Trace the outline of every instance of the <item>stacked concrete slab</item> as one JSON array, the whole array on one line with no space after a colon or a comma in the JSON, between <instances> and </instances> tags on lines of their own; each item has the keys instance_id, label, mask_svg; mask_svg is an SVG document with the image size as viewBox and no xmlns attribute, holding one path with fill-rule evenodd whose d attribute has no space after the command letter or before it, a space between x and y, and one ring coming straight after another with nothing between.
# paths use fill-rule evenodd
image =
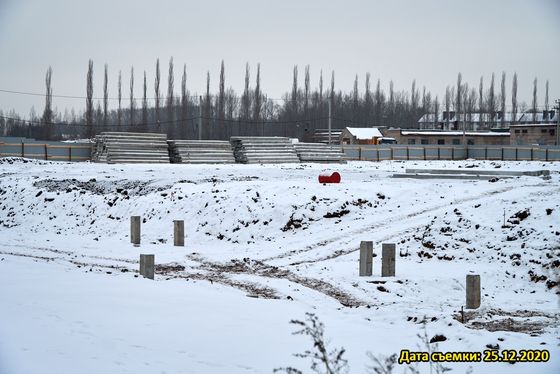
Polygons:
<instances>
[{"instance_id":1,"label":"stacked concrete slab","mask_svg":"<svg viewBox=\"0 0 560 374\"><path fill-rule=\"evenodd\" d=\"M316 129L313 136L313 140L316 142L325 143L329 144L329 130L327 129ZM342 130L340 129L331 129L330 136L331 145L332 144L340 144L340 140L342 132Z\"/></svg>"},{"instance_id":2,"label":"stacked concrete slab","mask_svg":"<svg viewBox=\"0 0 560 374\"><path fill-rule=\"evenodd\" d=\"M197 163L223 164L230 163L235 163L232 147L230 141L198 140L168 140L171 162L176 163L188 163L192 164Z\"/></svg>"},{"instance_id":3,"label":"stacked concrete slab","mask_svg":"<svg viewBox=\"0 0 560 374\"><path fill-rule=\"evenodd\" d=\"M301 162L309 162L332 163L344 163L346 162L344 154L339 146L334 146L322 143L294 143L295 150Z\"/></svg>"},{"instance_id":4,"label":"stacked concrete slab","mask_svg":"<svg viewBox=\"0 0 560 374\"><path fill-rule=\"evenodd\" d=\"M242 163L299 163L300 161L294 147L289 138L281 137L232 137L231 140L236 161Z\"/></svg>"},{"instance_id":5,"label":"stacked concrete slab","mask_svg":"<svg viewBox=\"0 0 560 374\"><path fill-rule=\"evenodd\" d=\"M398 178L434 179L458 179L485 180L505 178L511 178L523 176L539 176L546 180L550 179L550 170L529 170L519 171L515 170L475 169L406 169L406 173L401 173L393 174L393 177Z\"/></svg>"},{"instance_id":6,"label":"stacked concrete slab","mask_svg":"<svg viewBox=\"0 0 560 374\"><path fill-rule=\"evenodd\" d=\"M92 153L92 160L95 162L118 163L169 163L169 154L166 134L150 133L110 132L104 132L96 136Z\"/></svg>"}]
</instances>

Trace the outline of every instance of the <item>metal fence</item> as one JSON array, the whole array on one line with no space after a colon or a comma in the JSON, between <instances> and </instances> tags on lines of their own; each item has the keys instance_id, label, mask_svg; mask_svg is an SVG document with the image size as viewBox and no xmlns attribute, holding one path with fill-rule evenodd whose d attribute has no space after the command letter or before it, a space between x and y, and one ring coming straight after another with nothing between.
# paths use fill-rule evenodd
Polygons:
<instances>
[{"instance_id":1,"label":"metal fence","mask_svg":"<svg viewBox=\"0 0 560 374\"><path fill-rule=\"evenodd\" d=\"M469 158L481 160L528 161L560 161L560 146L476 146L458 146L416 145L412 146L402 145L385 145L341 145L342 149L348 160L381 161L386 160L463 160ZM82 144L55 142L17 142L3 143L0 139L0 157L21 157L46 160L61 161L82 161L91 160L91 154L92 146L88 144Z\"/></svg>"},{"instance_id":2,"label":"metal fence","mask_svg":"<svg viewBox=\"0 0 560 374\"><path fill-rule=\"evenodd\" d=\"M560 161L560 147L556 146L468 146L452 146L416 145L412 146L402 145L342 145L342 149L347 156L348 160L383 161L384 160L463 160L469 158L481 160L529 161L533 160L544 161Z\"/></svg>"},{"instance_id":3,"label":"metal fence","mask_svg":"<svg viewBox=\"0 0 560 374\"><path fill-rule=\"evenodd\" d=\"M38 143L34 142L27 143L23 142L19 143L4 143L0 142L0 157L22 157L36 159L59 161L82 161L91 160L91 145L65 143L59 142Z\"/></svg>"}]
</instances>

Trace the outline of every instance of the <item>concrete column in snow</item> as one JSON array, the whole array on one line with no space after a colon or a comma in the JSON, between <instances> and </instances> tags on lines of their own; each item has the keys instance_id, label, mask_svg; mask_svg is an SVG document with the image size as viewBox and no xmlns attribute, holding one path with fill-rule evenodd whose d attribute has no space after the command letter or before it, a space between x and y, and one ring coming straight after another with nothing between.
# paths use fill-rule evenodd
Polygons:
<instances>
[{"instance_id":1,"label":"concrete column in snow","mask_svg":"<svg viewBox=\"0 0 560 374\"><path fill-rule=\"evenodd\" d=\"M174 246L184 246L184 221L182 220L174 220Z\"/></svg>"},{"instance_id":2,"label":"concrete column in snow","mask_svg":"<svg viewBox=\"0 0 560 374\"><path fill-rule=\"evenodd\" d=\"M155 264L155 255L153 254L140 254L140 275L146 278L154 280Z\"/></svg>"},{"instance_id":3,"label":"concrete column in snow","mask_svg":"<svg viewBox=\"0 0 560 374\"><path fill-rule=\"evenodd\" d=\"M480 275L468 274L466 277L466 309L476 309L480 307L481 301Z\"/></svg>"},{"instance_id":4,"label":"concrete column in snow","mask_svg":"<svg viewBox=\"0 0 560 374\"><path fill-rule=\"evenodd\" d=\"M395 276L395 269L396 249L396 245L393 243L382 243L382 277Z\"/></svg>"},{"instance_id":5,"label":"concrete column in snow","mask_svg":"<svg viewBox=\"0 0 560 374\"><path fill-rule=\"evenodd\" d=\"M140 239L141 231L140 224L141 226L140 216L131 216L130 225L131 223L131 231L130 233L131 243L135 245L136 246L140 245Z\"/></svg>"},{"instance_id":6,"label":"concrete column in snow","mask_svg":"<svg viewBox=\"0 0 560 374\"><path fill-rule=\"evenodd\" d=\"M371 276L373 268L373 241L361 241L360 246L359 274L359 276Z\"/></svg>"}]
</instances>

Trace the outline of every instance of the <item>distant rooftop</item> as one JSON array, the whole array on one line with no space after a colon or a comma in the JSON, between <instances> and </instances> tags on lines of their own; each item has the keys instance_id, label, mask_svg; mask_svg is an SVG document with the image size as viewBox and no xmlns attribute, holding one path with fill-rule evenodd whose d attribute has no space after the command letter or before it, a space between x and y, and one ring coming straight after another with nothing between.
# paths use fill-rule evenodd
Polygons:
<instances>
[{"instance_id":1,"label":"distant rooftop","mask_svg":"<svg viewBox=\"0 0 560 374\"><path fill-rule=\"evenodd\" d=\"M413 131L405 130L401 130L401 135L411 135L420 136L424 135L429 136L462 136L464 132L460 131L419 131L411 130ZM509 137L511 133L507 132L480 132L466 131L465 134L467 136L486 136Z\"/></svg>"},{"instance_id":2,"label":"distant rooftop","mask_svg":"<svg viewBox=\"0 0 560 374\"><path fill-rule=\"evenodd\" d=\"M490 114L491 113L485 113L475 112L470 114L466 113L462 113L459 115L454 111L444 111L437 114L437 119L435 122L434 119L435 113L424 114L418 121L418 123L428 123L439 122L437 123L453 122L457 121L462 122L466 119L466 121L475 123L486 122L502 122L502 111L496 111L492 120ZM553 110L543 111L545 110L534 113L526 111L527 112L516 113L515 118L515 122L522 123L532 122L536 123L547 122L553 122L557 121L557 112ZM514 117L512 112L507 112L503 115L504 119L504 122L513 122Z\"/></svg>"},{"instance_id":3,"label":"distant rooftop","mask_svg":"<svg viewBox=\"0 0 560 374\"><path fill-rule=\"evenodd\" d=\"M378 128L359 128L347 127L346 129L354 136L358 139L364 140L366 139L379 138L383 137L382 133L380 132Z\"/></svg>"}]
</instances>

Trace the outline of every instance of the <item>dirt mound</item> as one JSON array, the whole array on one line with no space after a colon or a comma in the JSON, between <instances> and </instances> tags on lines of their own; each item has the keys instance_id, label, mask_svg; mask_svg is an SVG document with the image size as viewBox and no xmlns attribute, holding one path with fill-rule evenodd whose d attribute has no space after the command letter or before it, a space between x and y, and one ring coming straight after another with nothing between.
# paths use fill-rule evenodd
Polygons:
<instances>
[{"instance_id":1,"label":"dirt mound","mask_svg":"<svg viewBox=\"0 0 560 374\"><path fill-rule=\"evenodd\" d=\"M162 192L172 186L152 186L150 181L113 180L102 181L98 181L94 178L87 181L82 181L75 179L64 179L60 180L50 179L41 180L33 183L33 186L40 189L44 189L50 192L69 192L73 191L88 192L97 195L105 195L115 193L132 196L146 195L153 192Z\"/></svg>"}]
</instances>

